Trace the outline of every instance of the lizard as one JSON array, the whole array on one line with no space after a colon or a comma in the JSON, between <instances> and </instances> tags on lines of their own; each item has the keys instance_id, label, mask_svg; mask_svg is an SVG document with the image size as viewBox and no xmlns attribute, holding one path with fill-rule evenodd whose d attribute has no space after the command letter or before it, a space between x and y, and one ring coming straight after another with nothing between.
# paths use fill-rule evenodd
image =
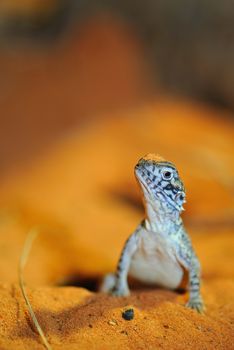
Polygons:
<instances>
[{"instance_id":1,"label":"lizard","mask_svg":"<svg viewBox=\"0 0 234 350\"><path fill-rule=\"evenodd\" d=\"M189 292L189 298L186 306L196 310L201 314L205 309L202 297L200 291L200 264L192 245L191 240L184 227L181 215L185 201L185 187L174 164L155 154L148 154L139 160L135 167L135 175L142 191L145 210L145 218L127 240L124 246L118 262L116 272L105 276L101 287L101 291L110 293L115 296L128 296L130 292L127 279L128 275L144 283L148 284L161 286L165 288L174 290L180 286L185 272L189 275L187 285Z\"/></svg>"}]
</instances>

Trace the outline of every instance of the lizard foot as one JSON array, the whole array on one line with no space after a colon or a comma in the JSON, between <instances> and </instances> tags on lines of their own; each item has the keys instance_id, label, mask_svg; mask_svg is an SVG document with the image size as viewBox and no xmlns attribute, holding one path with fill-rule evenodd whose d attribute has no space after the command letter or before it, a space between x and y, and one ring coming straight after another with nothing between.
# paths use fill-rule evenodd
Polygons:
<instances>
[{"instance_id":1,"label":"lizard foot","mask_svg":"<svg viewBox=\"0 0 234 350\"><path fill-rule=\"evenodd\" d=\"M122 296L129 296L130 294L130 292L128 288L127 287L123 288L120 288L114 287L111 292L112 295L115 296L121 297Z\"/></svg>"},{"instance_id":2,"label":"lizard foot","mask_svg":"<svg viewBox=\"0 0 234 350\"><path fill-rule=\"evenodd\" d=\"M186 307L196 310L199 313L203 313L205 310L205 306L202 299L201 298L197 298L195 299L190 299L186 305Z\"/></svg>"}]
</instances>

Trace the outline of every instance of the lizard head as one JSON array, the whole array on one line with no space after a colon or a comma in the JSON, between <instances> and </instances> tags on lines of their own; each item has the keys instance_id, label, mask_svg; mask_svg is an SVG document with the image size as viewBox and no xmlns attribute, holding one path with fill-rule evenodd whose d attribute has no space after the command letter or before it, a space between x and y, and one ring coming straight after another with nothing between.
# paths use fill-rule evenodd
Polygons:
<instances>
[{"instance_id":1,"label":"lizard head","mask_svg":"<svg viewBox=\"0 0 234 350\"><path fill-rule=\"evenodd\" d=\"M152 154L148 154L139 160L135 168L135 174L144 194L145 201L149 201L152 203L157 202L160 206L169 210L183 211L183 203L185 203L185 189L182 181L179 176L178 172L174 164L165 160L160 156Z\"/></svg>"}]
</instances>

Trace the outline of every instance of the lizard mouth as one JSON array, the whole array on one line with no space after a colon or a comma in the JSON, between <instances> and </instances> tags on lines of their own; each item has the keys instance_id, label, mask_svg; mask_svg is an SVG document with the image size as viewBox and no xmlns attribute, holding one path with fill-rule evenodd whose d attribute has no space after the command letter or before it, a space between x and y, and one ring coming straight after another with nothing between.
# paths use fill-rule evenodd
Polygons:
<instances>
[{"instance_id":1,"label":"lizard mouth","mask_svg":"<svg viewBox=\"0 0 234 350\"><path fill-rule=\"evenodd\" d=\"M143 189L144 191L145 189L150 196L151 193L150 184L152 184L152 182L148 177L145 181L144 176L145 175L144 171L141 170L136 167L135 170L135 174L138 182Z\"/></svg>"},{"instance_id":2,"label":"lizard mouth","mask_svg":"<svg viewBox=\"0 0 234 350\"><path fill-rule=\"evenodd\" d=\"M145 190L150 196L151 192L149 186L149 184L147 184L143 181L137 177L139 183L143 190Z\"/></svg>"},{"instance_id":3,"label":"lizard mouth","mask_svg":"<svg viewBox=\"0 0 234 350\"><path fill-rule=\"evenodd\" d=\"M169 195L165 194L163 190L159 187L160 190L156 192L156 196L160 199L163 199L158 197L160 196L159 195L161 195L161 197L163 197L164 201L165 202L167 203L176 210L180 211L183 210L183 207L177 204Z\"/></svg>"},{"instance_id":4,"label":"lizard mouth","mask_svg":"<svg viewBox=\"0 0 234 350\"><path fill-rule=\"evenodd\" d=\"M155 195L158 200L162 200L167 203L176 210L181 211L182 209L183 208L179 205L171 198L166 194L164 192L160 186L156 187L158 188L158 190L152 193L152 190L146 185L150 185L149 184L145 184L143 181L139 181L142 188L146 191L149 196L150 197L154 196L155 199Z\"/></svg>"}]
</instances>

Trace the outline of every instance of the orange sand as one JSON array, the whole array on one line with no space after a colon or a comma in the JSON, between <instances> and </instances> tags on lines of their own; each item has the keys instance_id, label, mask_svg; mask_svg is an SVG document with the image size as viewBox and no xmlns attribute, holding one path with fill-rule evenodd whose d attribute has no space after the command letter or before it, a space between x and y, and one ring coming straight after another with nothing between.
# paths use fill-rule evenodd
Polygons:
<instances>
[{"instance_id":1,"label":"orange sand","mask_svg":"<svg viewBox=\"0 0 234 350\"><path fill-rule=\"evenodd\" d=\"M207 306L207 312L204 316L185 308L182 304L185 298L169 291L151 290L134 292L129 298L116 298L99 294L94 294L79 288L51 288L47 287L34 289L29 289L29 296L39 321L53 349L159 349L233 349L234 318L233 303L234 284L233 280L216 279L204 284L203 293ZM28 315L18 287L14 285L1 285L0 290L0 308L2 312L0 332L0 343L1 349L16 350L39 349L43 348ZM127 321L122 318L122 312L128 307L133 307L135 316L133 320Z\"/></svg>"}]
</instances>

